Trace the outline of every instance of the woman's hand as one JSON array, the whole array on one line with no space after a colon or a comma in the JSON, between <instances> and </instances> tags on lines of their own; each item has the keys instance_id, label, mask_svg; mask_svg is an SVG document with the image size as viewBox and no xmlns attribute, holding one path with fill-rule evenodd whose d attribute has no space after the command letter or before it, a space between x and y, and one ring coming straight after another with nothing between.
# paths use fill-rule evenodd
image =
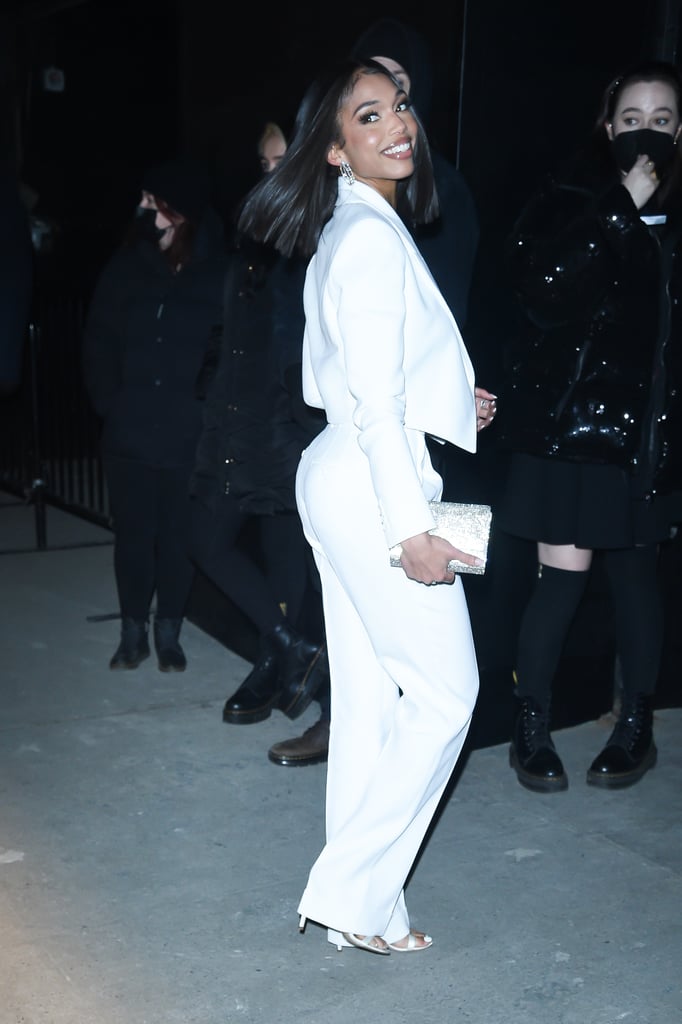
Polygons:
<instances>
[{"instance_id":1,"label":"woman's hand","mask_svg":"<svg viewBox=\"0 0 682 1024\"><path fill-rule=\"evenodd\" d=\"M407 576L415 581L429 585L440 583L453 584L456 574L447 568L449 561L456 559L473 566L482 564L479 558L456 548L443 538L434 536L428 533L421 533L402 542L401 564Z\"/></svg>"},{"instance_id":2,"label":"woman's hand","mask_svg":"<svg viewBox=\"0 0 682 1024\"><path fill-rule=\"evenodd\" d=\"M622 177L622 183L630 194L637 209L641 209L651 197L658 187L659 181L654 163L646 154L642 154L637 159L632 168Z\"/></svg>"},{"instance_id":3,"label":"woman's hand","mask_svg":"<svg viewBox=\"0 0 682 1024\"><path fill-rule=\"evenodd\" d=\"M479 387L475 387L475 394L477 418L477 432L491 425L497 410L496 401L496 396L483 388Z\"/></svg>"}]
</instances>

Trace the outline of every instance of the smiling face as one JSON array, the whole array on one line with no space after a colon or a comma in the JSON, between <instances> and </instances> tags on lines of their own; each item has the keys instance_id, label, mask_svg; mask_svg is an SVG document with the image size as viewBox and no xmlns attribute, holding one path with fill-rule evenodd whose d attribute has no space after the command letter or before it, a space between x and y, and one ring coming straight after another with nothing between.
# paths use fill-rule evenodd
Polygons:
<instances>
[{"instance_id":1,"label":"smiling face","mask_svg":"<svg viewBox=\"0 0 682 1024\"><path fill-rule=\"evenodd\" d=\"M396 183L414 173L414 158L413 147L417 134L417 123L410 110L409 100L405 92L396 86L390 78L380 73L363 73L359 74L351 93L341 107L339 118L341 142L333 145L328 154L328 162L336 167L345 161L351 166L355 178L371 186L395 206Z\"/></svg>"},{"instance_id":2,"label":"smiling face","mask_svg":"<svg viewBox=\"0 0 682 1024\"><path fill-rule=\"evenodd\" d=\"M606 124L606 131L610 139L623 132L647 129L669 133L676 138L680 132L680 114L674 89L668 83L661 81L641 82L632 83L623 89L615 108L612 122Z\"/></svg>"}]
</instances>

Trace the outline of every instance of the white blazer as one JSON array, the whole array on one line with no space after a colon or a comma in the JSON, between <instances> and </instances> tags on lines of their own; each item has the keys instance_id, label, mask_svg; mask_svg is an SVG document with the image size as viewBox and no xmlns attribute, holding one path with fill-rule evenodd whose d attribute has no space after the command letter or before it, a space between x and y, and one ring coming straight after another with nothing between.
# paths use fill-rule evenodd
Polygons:
<instances>
[{"instance_id":1,"label":"white blazer","mask_svg":"<svg viewBox=\"0 0 682 1024\"><path fill-rule=\"evenodd\" d=\"M476 450L476 417L473 368L456 322L410 234L393 208L374 189L358 181L351 185L339 177L339 192L333 216L324 229L317 249L308 266L304 290L303 391L307 404L324 409L329 423L354 423L360 444L367 457L383 518L387 542L390 546L433 526L411 451L408 431L419 431L450 442L471 453Z\"/></svg>"}]
</instances>

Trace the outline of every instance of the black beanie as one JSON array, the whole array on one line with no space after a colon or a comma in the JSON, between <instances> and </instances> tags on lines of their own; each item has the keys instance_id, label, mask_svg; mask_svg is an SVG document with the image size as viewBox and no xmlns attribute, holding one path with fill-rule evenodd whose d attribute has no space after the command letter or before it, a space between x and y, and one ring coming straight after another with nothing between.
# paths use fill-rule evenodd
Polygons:
<instances>
[{"instance_id":1,"label":"black beanie","mask_svg":"<svg viewBox=\"0 0 682 1024\"><path fill-rule=\"evenodd\" d=\"M197 161L182 157L168 160L149 167L142 176L141 188L163 201L173 210L192 222L197 223L201 220L209 202L210 192L210 180L207 170Z\"/></svg>"},{"instance_id":2,"label":"black beanie","mask_svg":"<svg viewBox=\"0 0 682 1024\"><path fill-rule=\"evenodd\" d=\"M380 57L390 58L400 64L410 76L411 84L411 97L422 120L426 122L429 116L432 98L433 78L429 48L424 37L416 30L393 18L385 17L374 22L362 33L353 46L350 54L351 58L358 59Z\"/></svg>"}]
</instances>

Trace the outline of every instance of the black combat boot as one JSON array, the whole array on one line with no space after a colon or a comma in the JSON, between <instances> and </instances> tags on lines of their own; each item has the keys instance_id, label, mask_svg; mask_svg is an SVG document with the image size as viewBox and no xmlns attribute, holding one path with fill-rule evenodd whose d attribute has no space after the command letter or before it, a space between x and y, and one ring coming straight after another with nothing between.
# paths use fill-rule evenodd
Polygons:
<instances>
[{"instance_id":1,"label":"black combat boot","mask_svg":"<svg viewBox=\"0 0 682 1024\"><path fill-rule=\"evenodd\" d=\"M657 751L653 737L653 714L651 697L643 694L637 694L631 697L623 696L623 702L619 718L607 743L588 770L586 780L588 784L605 788L625 788L637 782L657 762Z\"/></svg>"},{"instance_id":2,"label":"black combat boot","mask_svg":"<svg viewBox=\"0 0 682 1024\"><path fill-rule=\"evenodd\" d=\"M549 707L543 707L531 697L519 697L520 707L515 723L513 737L509 752L510 763L516 772L519 782L528 789L539 792L552 792L566 790L568 786L568 780L549 731Z\"/></svg>"},{"instance_id":3,"label":"black combat boot","mask_svg":"<svg viewBox=\"0 0 682 1024\"><path fill-rule=\"evenodd\" d=\"M329 686L329 671L326 644L314 644L300 637L289 645L283 656L280 679L282 689L278 705L287 717L293 720L303 714L323 684Z\"/></svg>"},{"instance_id":4,"label":"black combat boot","mask_svg":"<svg viewBox=\"0 0 682 1024\"><path fill-rule=\"evenodd\" d=\"M154 624L154 640L158 661L158 669L163 672L180 672L186 669L187 661L183 650L179 642L179 635L183 620L155 617Z\"/></svg>"},{"instance_id":5,"label":"black combat boot","mask_svg":"<svg viewBox=\"0 0 682 1024\"><path fill-rule=\"evenodd\" d=\"M291 719L298 717L306 710L325 677L326 653L321 645L308 642L286 623L282 623L263 638L259 655L252 670L238 689L226 702L223 709L223 721L234 724L251 724L268 719L273 708L279 708Z\"/></svg>"},{"instance_id":6,"label":"black combat boot","mask_svg":"<svg viewBox=\"0 0 682 1024\"><path fill-rule=\"evenodd\" d=\"M149 657L150 651L147 632L148 628L146 620L138 620L128 617L122 617L121 624L121 637L119 645L110 662L110 669L115 670L125 669L130 670L137 668L142 661Z\"/></svg>"}]
</instances>

